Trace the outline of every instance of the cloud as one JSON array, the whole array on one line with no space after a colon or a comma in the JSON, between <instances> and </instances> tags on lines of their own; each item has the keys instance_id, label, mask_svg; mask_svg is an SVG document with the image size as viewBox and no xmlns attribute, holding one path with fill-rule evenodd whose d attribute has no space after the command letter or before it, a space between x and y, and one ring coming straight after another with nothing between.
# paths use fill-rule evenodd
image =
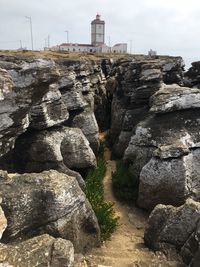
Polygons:
<instances>
[{"instance_id":1,"label":"cloud","mask_svg":"<svg viewBox=\"0 0 200 267\"><path fill-rule=\"evenodd\" d=\"M199 47L200 39L199 31L200 25L200 18L199 14L200 8L200 1L192 0L170 0L166 1L156 0L125 0L121 1L111 0L80 0L76 1L50 0L36 0L32 1L22 0L0 0L0 48L7 49L19 48L21 39L24 46L30 47L30 33L29 24L25 17L31 15L33 23L34 43L35 48L40 49L44 46L45 39L50 33L52 45L66 41L66 35L65 30L69 31L70 42L90 43L90 23L98 11L106 22L106 40L108 43L108 35L112 43L121 42L130 42L132 39L134 51L138 53L146 53L151 48L156 50L160 53L165 54L181 55L184 57L196 58L200 57Z\"/></svg>"}]
</instances>

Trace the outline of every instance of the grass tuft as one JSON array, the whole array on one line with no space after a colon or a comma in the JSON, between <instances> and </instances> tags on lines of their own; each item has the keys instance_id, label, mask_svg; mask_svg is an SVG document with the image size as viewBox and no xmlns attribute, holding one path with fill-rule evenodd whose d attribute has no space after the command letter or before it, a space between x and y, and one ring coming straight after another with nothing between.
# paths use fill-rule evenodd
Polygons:
<instances>
[{"instance_id":1,"label":"grass tuft","mask_svg":"<svg viewBox=\"0 0 200 267\"><path fill-rule=\"evenodd\" d=\"M132 175L130 174L129 170L125 167L121 161L120 160L117 164L117 166L116 170L112 175L112 183L114 194L120 201L128 202L132 202L136 200L137 199L138 187L138 179L137 179Z\"/></svg>"},{"instance_id":2,"label":"grass tuft","mask_svg":"<svg viewBox=\"0 0 200 267\"><path fill-rule=\"evenodd\" d=\"M86 184L86 191L85 189L86 196L90 202L98 220L101 232L101 237L102 241L103 241L109 238L116 228L118 224L118 217L115 216L115 213L113 207L113 203L104 201L104 197L103 178L104 178L106 170L106 164L104 160L100 159L98 159L97 163L97 167L95 170L91 170L88 174L85 180Z\"/></svg>"}]
</instances>

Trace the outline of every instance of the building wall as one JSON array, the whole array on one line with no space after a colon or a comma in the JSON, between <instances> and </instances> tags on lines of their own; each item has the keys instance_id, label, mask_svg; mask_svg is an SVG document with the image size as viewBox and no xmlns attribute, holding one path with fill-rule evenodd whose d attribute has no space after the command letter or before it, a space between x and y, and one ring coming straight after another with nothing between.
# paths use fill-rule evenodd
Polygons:
<instances>
[{"instance_id":1,"label":"building wall","mask_svg":"<svg viewBox=\"0 0 200 267\"><path fill-rule=\"evenodd\" d=\"M78 45L72 45L68 44L70 45L62 45L64 46L60 45L59 48L59 50L63 51L76 52L95 52L95 47L87 46L81 46L77 44Z\"/></svg>"},{"instance_id":2,"label":"building wall","mask_svg":"<svg viewBox=\"0 0 200 267\"><path fill-rule=\"evenodd\" d=\"M123 44L117 44L112 47L112 52L115 53L127 53L127 44L125 43L121 43Z\"/></svg>"},{"instance_id":3,"label":"building wall","mask_svg":"<svg viewBox=\"0 0 200 267\"><path fill-rule=\"evenodd\" d=\"M96 20L91 23L91 41L92 45L96 46L104 44L105 38L105 25L104 21L98 20L100 21Z\"/></svg>"}]
</instances>

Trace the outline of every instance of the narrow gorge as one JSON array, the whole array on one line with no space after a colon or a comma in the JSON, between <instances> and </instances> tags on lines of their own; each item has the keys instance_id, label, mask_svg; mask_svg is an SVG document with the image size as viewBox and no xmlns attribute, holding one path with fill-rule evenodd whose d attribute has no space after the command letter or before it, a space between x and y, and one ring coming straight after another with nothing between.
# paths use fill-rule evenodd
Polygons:
<instances>
[{"instance_id":1,"label":"narrow gorge","mask_svg":"<svg viewBox=\"0 0 200 267\"><path fill-rule=\"evenodd\" d=\"M194 62L188 71L184 71L184 63L181 57L157 56L153 58L144 55L107 58L100 58L90 55L78 58L73 58L47 53L44 57L38 54L18 53L0 54L0 236L0 267L31 267L35 266L48 267L151 267L200 266L200 121L200 62ZM107 170L104 179L104 200L113 202L113 209L119 218L117 227L110 239L102 242L100 223L86 195L86 175L92 170L96 169L102 144L104 145L104 158ZM112 178L119 161L134 183L133 200L128 203L120 202L113 191ZM102 142L102 132L107 132L107 140Z\"/></svg>"}]
</instances>

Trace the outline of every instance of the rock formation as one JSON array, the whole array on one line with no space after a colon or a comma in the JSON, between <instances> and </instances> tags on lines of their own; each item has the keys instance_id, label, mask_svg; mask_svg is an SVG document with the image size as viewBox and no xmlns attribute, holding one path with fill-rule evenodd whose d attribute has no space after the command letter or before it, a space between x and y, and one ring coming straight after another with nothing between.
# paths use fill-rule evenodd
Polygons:
<instances>
[{"instance_id":1,"label":"rock formation","mask_svg":"<svg viewBox=\"0 0 200 267\"><path fill-rule=\"evenodd\" d=\"M170 206L159 205L155 207L150 216L148 222L144 238L147 245L148 246L155 250L161 250L166 253L173 249L180 251L186 264L192 264L189 266L199 266L194 264L199 257L200 250L199 243L199 233L200 207L200 203L192 200L188 199L184 205L177 208Z\"/></svg>"},{"instance_id":2,"label":"rock formation","mask_svg":"<svg viewBox=\"0 0 200 267\"><path fill-rule=\"evenodd\" d=\"M52 170L36 174L30 174L16 175L12 177L2 177L0 181L0 194L2 197L2 207L5 213L8 223L6 231L4 233L2 240L7 242L13 240L30 237L43 233L48 233L56 237L60 237L72 241L77 252L78 251L84 251L90 247L98 245L100 240L98 223L91 207L84 194L79 187L75 178Z\"/></svg>"},{"instance_id":3,"label":"rock formation","mask_svg":"<svg viewBox=\"0 0 200 267\"><path fill-rule=\"evenodd\" d=\"M25 267L41 266L46 267L73 267L74 257L74 250L73 246L71 242L60 238L54 238L48 235L43 235L36 237L20 243L16 245L8 245L0 244L0 262L3 262L3 267L18 267L16 266Z\"/></svg>"},{"instance_id":4,"label":"rock formation","mask_svg":"<svg viewBox=\"0 0 200 267\"><path fill-rule=\"evenodd\" d=\"M115 155L123 160L135 179L139 181L138 206L152 211L145 234L145 243L155 250L164 250L175 249L180 252L186 264L193 266L199 261L200 238L199 234L200 206L200 133L198 129L200 125L200 85L199 80L200 66L199 62L193 63L192 67L187 73L183 73L183 60L179 57L157 57L153 59L145 57L126 58L112 61L106 60L56 59L38 59L19 56L0 56L0 168L17 174L9 175L4 171L0 171L0 195L2 199L0 211L0 235L6 244L0 244L0 260L6 266L17 266L19 259L21 266L33 266L37 258L41 266L62 266L64 260L69 267L73 264L73 245L76 252L83 251L100 244L100 230L94 213L82 190L85 184L81 174L96 166L96 155L99 148L98 127L103 130L108 129L111 122L111 138ZM176 205L180 207L166 206L162 204ZM16 245L9 243L14 241Z\"/></svg>"}]
</instances>

